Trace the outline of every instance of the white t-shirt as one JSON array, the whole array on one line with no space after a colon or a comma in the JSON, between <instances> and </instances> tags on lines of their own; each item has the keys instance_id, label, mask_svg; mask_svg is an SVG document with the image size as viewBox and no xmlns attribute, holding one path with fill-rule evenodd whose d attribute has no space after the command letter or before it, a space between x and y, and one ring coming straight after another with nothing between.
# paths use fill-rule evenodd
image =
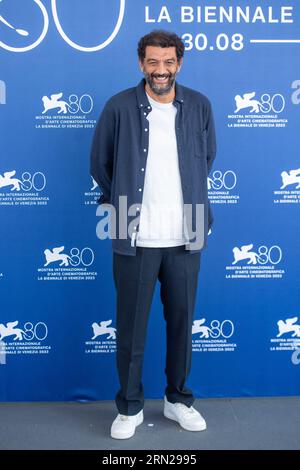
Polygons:
<instances>
[{"instance_id":1,"label":"white t-shirt","mask_svg":"<svg viewBox=\"0 0 300 470\"><path fill-rule=\"evenodd\" d=\"M147 94L148 99L152 107L152 111L147 116L149 123L149 146L145 174L144 189L140 214L140 222L136 245L147 247L159 247L176 246L185 244L183 225L183 200L178 159L177 144L175 130L175 119L177 110L173 103L161 103L154 100Z\"/></svg>"}]
</instances>

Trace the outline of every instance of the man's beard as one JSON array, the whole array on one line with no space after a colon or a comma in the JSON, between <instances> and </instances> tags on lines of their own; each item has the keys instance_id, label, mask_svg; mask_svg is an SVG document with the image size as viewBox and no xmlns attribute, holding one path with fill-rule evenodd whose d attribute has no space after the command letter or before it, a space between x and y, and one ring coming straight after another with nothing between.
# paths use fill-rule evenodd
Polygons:
<instances>
[{"instance_id":1,"label":"man's beard","mask_svg":"<svg viewBox=\"0 0 300 470\"><path fill-rule=\"evenodd\" d=\"M161 95L168 94L171 90L174 84L176 76L176 73L172 74L149 74L145 72L144 71L145 80L152 92L158 95ZM160 83L154 81L154 77L162 77L164 76L168 76L168 80L166 83L158 84Z\"/></svg>"}]
</instances>

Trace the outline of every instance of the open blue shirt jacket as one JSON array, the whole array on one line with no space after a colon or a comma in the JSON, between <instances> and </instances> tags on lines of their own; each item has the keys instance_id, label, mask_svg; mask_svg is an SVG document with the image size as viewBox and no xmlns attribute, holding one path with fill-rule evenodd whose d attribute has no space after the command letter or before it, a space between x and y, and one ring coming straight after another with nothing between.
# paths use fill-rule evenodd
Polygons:
<instances>
[{"instance_id":1,"label":"open blue shirt jacket","mask_svg":"<svg viewBox=\"0 0 300 470\"><path fill-rule=\"evenodd\" d=\"M149 143L149 124L147 116L152 110L145 91L145 81L143 77L138 85L120 92L111 97L106 103L97 123L94 133L91 152L91 161L90 172L102 191L102 196L97 200L99 204L108 203L115 206L116 214L116 238L112 238L112 248L115 252L126 255L136 255L136 244L133 237L120 238L119 233L119 196L127 195L127 208L136 203L141 208L144 187L145 173ZM184 204L192 204L192 230L195 230L195 204L202 204L204 209L203 230L202 241L199 247L187 249L187 253L193 254L200 251L206 247L208 232L213 222L213 217L207 193L207 178L216 154L216 140L213 114L210 100L200 92L181 85L175 81L175 98L173 102L177 109L175 124L175 128L177 143L179 168L181 179L183 199ZM138 231L139 211L130 216L126 213L127 226L131 223ZM188 230L189 242L193 241L192 231ZM138 220L133 224L132 219Z\"/></svg>"}]
</instances>

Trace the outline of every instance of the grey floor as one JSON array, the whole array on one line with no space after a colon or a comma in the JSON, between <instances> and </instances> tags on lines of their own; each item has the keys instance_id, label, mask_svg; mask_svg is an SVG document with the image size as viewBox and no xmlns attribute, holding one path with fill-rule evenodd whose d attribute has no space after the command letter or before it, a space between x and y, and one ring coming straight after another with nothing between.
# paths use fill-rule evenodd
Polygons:
<instances>
[{"instance_id":1,"label":"grey floor","mask_svg":"<svg viewBox=\"0 0 300 470\"><path fill-rule=\"evenodd\" d=\"M178 450L225 449L231 450L244 449L258 450L273 449L300 449L300 397L286 397L284 398L245 398L196 400L193 406L203 414L207 422L207 431L191 432L183 430L177 423L167 419L162 414L163 400L146 400L144 410L144 422L137 428L134 438L123 440L115 440L110 437L110 426L116 415L116 409L113 401L102 401L87 403L66 402L42 403L0 403L0 450L20 449L52 449L122 450L137 449Z\"/></svg>"}]
</instances>

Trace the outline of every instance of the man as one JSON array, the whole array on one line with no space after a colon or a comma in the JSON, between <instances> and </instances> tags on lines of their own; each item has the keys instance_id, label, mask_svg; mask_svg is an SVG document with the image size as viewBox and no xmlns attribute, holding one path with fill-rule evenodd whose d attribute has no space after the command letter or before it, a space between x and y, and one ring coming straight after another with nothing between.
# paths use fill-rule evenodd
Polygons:
<instances>
[{"instance_id":1,"label":"man","mask_svg":"<svg viewBox=\"0 0 300 470\"><path fill-rule=\"evenodd\" d=\"M112 236L114 282L117 294L117 368L121 387L115 398L118 414L111 427L111 436L120 440L134 436L136 427L143 422L144 391L141 379L147 323L156 281L160 280L160 292L167 333L167 350L165 371L167 379L164 400L164 416L178 422L185 430L198 431L206 429L205 419L192 406L194 399L192 391L185 386L191 365L193 313L196 295L201 252L206 245L207 234L213 221L207 193L207 178L216 154L216 144L213 113L209 99L199 92L178 84L175 78L183 63L184 44L176 34L161 30L155 30L140 39L138 46L139 65L144 77L137 86L118 93L108 100L97 123L94 136L91 155L91 174L97 182L103 193L98 202L111 207L115 214L116 236ZM127 215L122 196L130 208Z\"/></svg>"}]
</instances>

